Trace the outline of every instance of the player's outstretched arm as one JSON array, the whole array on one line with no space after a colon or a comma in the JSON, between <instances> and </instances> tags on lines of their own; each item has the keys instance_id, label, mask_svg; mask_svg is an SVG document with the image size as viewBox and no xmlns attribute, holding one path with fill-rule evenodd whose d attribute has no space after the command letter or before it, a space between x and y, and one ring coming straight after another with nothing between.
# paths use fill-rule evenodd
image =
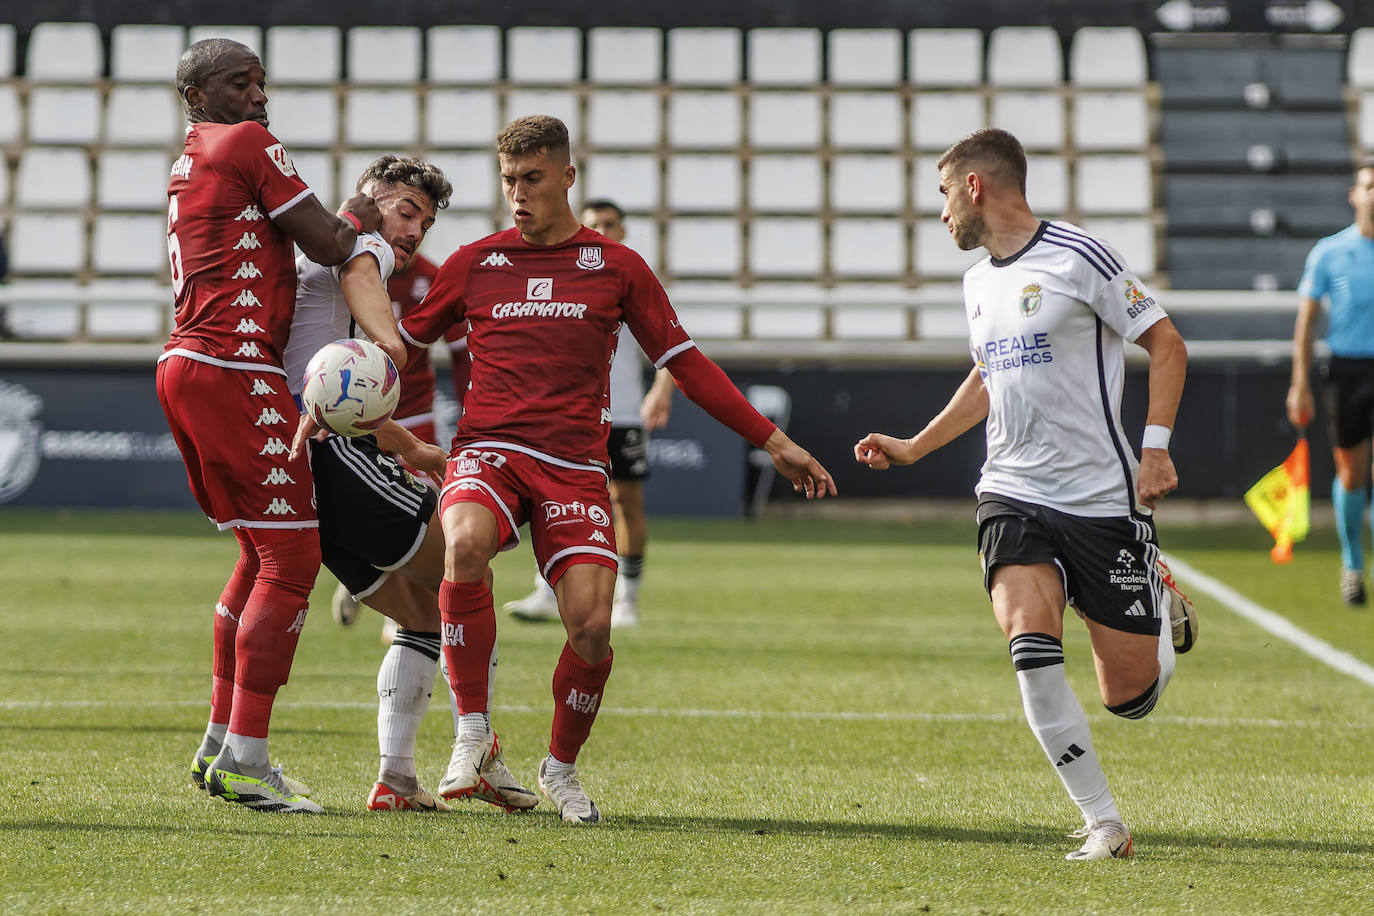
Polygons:
<instances>
[{"instance_id":1,"label":"player's outstretched arm","mask_svg":"<svg viewBox=\"0 0 1374 916\"><path fill-rule=\"evenodd\" d=\"M311 261L324 266L333 266L343 263L352 252L358 233L374 231L381 225L381 215L375 201L367 195L358 195L348 200L340 209L340 216L329 213L312 194L276 217L273 222L288 235ZM352 219L341 215L350 214Z\"/></svg>"},{"instance_id":2,"label":"player's outstretched arm","mask_svg":"<svg viewBox=\"0 0 1374 916\"><path fill-rule=\"evenodd\" d=\"M856 461L876 470L884 470L894 465L909 465L953 440L986 418L989 410L989 400L979 369L975 366L941 412L917 435L904 439L881 433L869 433L853 446Z\"/></svg>"},{"instance_id":3,"label":"player's outstretched arm","mask_svg":"<svg viewBox=\"0 0 1374 916\"><path fill-rule=\"evenodd\" d=\"M442 447L425 442L393 420L389 420L374 433L381 448L400 457L408 466L427 472L441 485L445 475L448 454Z\"/></svg>"},{"instance_id":4,"label":"player's outstretched arm","mask_svg":"<svg viewBox=\"0 0 1374 916\"><path fill-rule=\"evenodd\" d=\"M398 370L404 368L407 361L407 350L399 332L392 308L390 295L381 277L380 265L374 256L364 253L352 259L340 269L339 281L346 302L359 327L390 357Z\"/></svg>"},{"instance_id":5,"label":"player's outstretched arm","mask_svg":"<svg viewBox=\"0 0 1374 916\"><path fill-rule=\"evenodd\" d=\"M1185 343L1167 316L1152 325L1134 341L1150 354L1149 379L1149 402L1146 421L1147 427L1157 427L1163 430L1160 438L1145 437L1142 443L1140 466L1137 477L1137 496L1142 504L1153 509L1156 501L1174 490L1178 484L1177 473L1168 449L1168 436L1174 425L1186 375L1187 351Z\"/></svg>"},{"instance_id":6,"label":"player's outstretched arm","mask_svg":"<svg viewBox=\"0 0 1374 916\"><path fill-rule=\"evenodd\" d=\"M780 429L775 428L762 446L769 454L778 472L791 481L794 491L804 494L807 499L823 498L827 495L838 495L835 483L825 468L808 452L793 441Z\"/></svg>"}]
</instances>

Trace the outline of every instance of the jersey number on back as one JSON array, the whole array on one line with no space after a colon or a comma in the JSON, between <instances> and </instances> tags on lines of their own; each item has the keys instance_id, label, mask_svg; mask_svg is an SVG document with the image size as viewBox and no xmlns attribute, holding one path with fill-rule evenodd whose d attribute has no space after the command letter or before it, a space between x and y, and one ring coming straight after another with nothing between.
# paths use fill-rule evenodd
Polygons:
<instances>
[{"instance_id":1,"label":"jersey number on back","mask_svg":"<svg viewBox=\"0 0 1374 916\"><path fill-rule=\"evenodd\" d=\"M175 225L178 214L178 199L176 195L171 195L168 210L168 251L170 267L171 283L174 299L179 298L184 284L184 277L182 269L179 239L175 233Z\"/></svg>"}]
</instances>

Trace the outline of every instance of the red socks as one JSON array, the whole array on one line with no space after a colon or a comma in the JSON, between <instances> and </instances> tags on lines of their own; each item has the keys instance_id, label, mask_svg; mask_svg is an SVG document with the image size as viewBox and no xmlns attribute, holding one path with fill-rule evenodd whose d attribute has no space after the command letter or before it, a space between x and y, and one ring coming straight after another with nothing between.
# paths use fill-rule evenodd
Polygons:
<instances>
[{"instance_id":1,"label":"red socks","mask_svg":"<svg viewBox=\"0 0 1374 916\"><path fill-rule=\"evenodd\" d=\"M239 621L252 589L260 565L254 546L245 529L237 528L233 530L240 546L240 555L233 572L216 604L213 625L213 672L210 722L225 724L230 720L235 671L235 645Z\"/></svg>"},{"instance_id":2,"label":"red socks","mask_svg":"<svg viewBox=\"0 0 1374 916\"><path fill-rule=\"evenodd\" d=\"M496 622L492 592L484 580L469 582L455 582L445 579L440 586L439 601L442 623L442 648L448 668L450 684L458 700L461 713L488 713L490 666L496 640Z\"/></svg>"},{"instance_id":3,"label":"red socks","mask_svg":"<svg viewBox=\"0 0 1374 916\"><path fill-rule=\"evenodd\" d=\"M613 651L598 665L589 665L574 652L566 642L554 674L552 683L555 705L550 746L550 752L556 760L566 763L574 763L581 748L587 739L601 703L602 692L612 667Z\"/></svg>"}]
</instances>

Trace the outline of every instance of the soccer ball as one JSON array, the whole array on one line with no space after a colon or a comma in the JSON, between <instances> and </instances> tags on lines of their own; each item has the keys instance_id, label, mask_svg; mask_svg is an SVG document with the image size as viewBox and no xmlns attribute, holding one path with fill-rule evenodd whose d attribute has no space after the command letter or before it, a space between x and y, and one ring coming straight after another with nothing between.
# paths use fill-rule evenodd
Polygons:
<instances>
[{"instance_id":1,"label":"soccer ball","mask_svg":"<svg viewBox=\"0 0 1374 916\"><path fill-rule=\"evenodd\" d=\"M325 345L311 357L306 367L301 397L306 412L321 426L343 436L365 435L374 431L390 419L398 404L400 391L398 371L386 353L371 341L346 338Z\"/></svg>"}]
</instances>

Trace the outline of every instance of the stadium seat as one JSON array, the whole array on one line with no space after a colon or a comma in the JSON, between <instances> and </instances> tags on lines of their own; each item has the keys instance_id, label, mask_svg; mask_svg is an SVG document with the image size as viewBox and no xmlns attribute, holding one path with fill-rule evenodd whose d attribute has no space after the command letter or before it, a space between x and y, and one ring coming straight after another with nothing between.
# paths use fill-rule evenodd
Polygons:
<instances>
[{"instance_id":1,"label":"stadium seat","mask_svg":"<svg viewBox=\"0 0 1374 916\"><path fill-rule=\"evenodd\" d=\"M9 206L11 185L10 171L8 163L3 157L0 157L0 212L5 212Z\"/></svg>"},{"instance_id":2,"label":"stadium seat","mask_svg":"<svg viewBox=\"0 0 1374 916\"><path fill-rule=\"evenodd\" d=\"M668 291L676 310L695 340L711 339L733 341L743 338L745 334L744 310L732 302L719 300L737 295L738 290L733 282L713 281L675 281Z\"/></svg>"},{"instance_id":3,"label":"stadium seat","mask_svg":"<svg viewBox=\"0 0 1374 916\"><path fill-rule=\"evenodd\" d=\"M1358 95L1357 127L1358 141L1366 155L1374 154L1374 91L1364 91Z\"/></svg>"},{"instance_id":4,"label":"stadium seat","mask_svg":"<svg viewBox=\"0 0 1374 916\"><path fill-rule=\"evenodd\" d=\"M669 272L675 277L724 277L733 278L740 272L742 244L740 222L733 218L711 217L679 217L667 223L666 244L666 261Z\"/></svg>"},{"instance_id":5,"label":"stadium seat","mask_svg":"<svg viewBox=\"0 0 1374 916\"><path fill-rule=\"evenodd\" d=\"M1080 151L1145 150L1149 139L1149 113L1144 91L1113 92L1093 92L1079 91L1072 98L1072 145Z\"/></svg>"},{"instance_id":6,"label":"stadium seat","mask_svg":"<svg viewBox=\"0 0 1374 916\"><path fill-rule=\"evenodd\" d=\"M977 92L955 92L919 93L913 96L911 114L911 135L913 144L917 150L942 151L957 139L988 125L984 101Z\"/></svg>"},{"instance_id":7,"label":"stadium seat","mask_svg":"<svg viewBox=\"0 0 1374 916\"><path fill-rule=\"evenodd\" d=\"M23 340L69 340L75 338L80 332L83 309L79 303L47 300L27 301L20 299L6 309L6 327L15 338ZM25 280L23 291L38 295L52 288L65 292L70 290L70 280L55 282L37 280Z\"/></svg>"},{"instance_id":8,"label":"stadium seat","mask_svg":"<svg viewBox=\"0 0 1374 916\"><path fill-rule=\"evenodd\" d=\"M279 25L268 28L266 37L267 49L266 70L271 86L333 84L341 79L341 33L339 28L331 26L307 26Z\"/></svg>"},{"instance_id":9,"label":"stadium seat","mask_svg":"<svg viewBox=\"0 0 1374 916\"><path fill-rule=\"evenodd\" d=\"M1171 285L1176 289L1296 289L1306 259L1314 240L1282 237L1262 238L1193 238L1171 237L1166 242L1165 255Z\"/></svg>"},{"instance_id":10,"label":"stadium seat","mask_svg":"<svg viewBox=\"0 0 1374 916\"><path fill-rule=\"evenodd\" d=\"M663 32L654 28L631 28L597 27L588 30L588 80L596 85L655 85L661 81L663 74Z\"/></svg>"},{"instance_id":11,"label":"stadium seat","mask_svg":"<svg viewBox=\"0 0 1374 916\"><path fill-rule=\"evenodd\" d=\"M1083 219L1080 226L1090 235L1105 241L1119 252L1133 271L1142 278L1151 278L1156 272L1156 246L1154 226L1149 216L1112 218L1096 217Z\"/></svg>"},{"instance_id":12,"label":"stadium seat","mask_svg":"<svg viewBox=\"0 0 1374 916\"><path fill-rule=\"evenodd\" d=\"M354 88L345 95L344 137L348 145L389 146L400 149L410 148L418 141L419 133L418 99L412 89L360 89Z\"/></svg>"},{"instance_id":13,"label":"stadium seat","mask_svg":"<svg viewBox=\"0 0 1374 916\"><path fill-rule=\"evenodd\" d=\"M1374 89L1374 28L1365 27L1355 30L1351 35L1348 48L1346 77L1348 82L1358 89Z\"/></svg>"},{"instance_id":14,"label":"stadium seat","mask_svg":"<svg viewBox=\"0 0 1374 916\"><path fill-rule=\"evenodd\" d=\"M519 117L537 114L554 116L562 120L567 127L574 147L581 145L581 123L579 115L580 108L577 95L571 91L548 89L522 89L509 92L506 98L506 121Z\"/></svg>"},{"instance_id":15,"label":"stadium seat","mask_svg":"<svg viewBox=\"0 0 1374 916\"><path fill-rule=\"evenodd\" d=\"M803 154L759 154L751 157L748 164L748 178L746 182L749 210L760 213L800 213L813 214L822 208L823 203L821 162L816 156Z\"/></svg>"},{"instance_id":16,"label":"stadium seat","mask_svg":"<svg viewBox=\"0 0 1374 916\"><path fill-rule=\"evenodd\" d=\"M1287 230L1297 235L1319 236L1333 233L1350 224L1352 215L1347 199L1351 178L1342 174L1282 174L1278 175L1166 175L1162 182L1161 202L1168 219L1169 233L1181 236L1255 234L1270 234Z\"/></svg>"},{"instance_id":17,"label":"stadium seat","mask_svg":"<svg viewBox=\"0 0 1374 916\"><path fill-rule=\"evenodd\" d=\"M490 235L497 229L489 213L457 212L446 211L440 216L427 234L420 250L425 256L436 263L441 263L459 247ZM508 221L503 221L501 228L508 226Z\"/></svg>"},{"instance_id":18,"label":"stadium seat","mask_svg":"<svg viewBox=\"0 0 1374 916\"><path fill-rule=\"evenodd\" d=\"M759 282L750 289L754 299L748 314L750 336L752 339L781 341L816 340L824 337L826 327L825 310L820 304L807 304L807 298L814 292L811 283L796 281ZM771 459L767 467L772 468Z\"/></svg>"},{"instance_id":19,"label":"stadium seat","mask_svg":"<svg viewBox=\"0 0 1374 916\"><path fill-rule=\"evenodd\" d=\"M850 281L836 291L854 295L855 301L831 309L831 336L838 340L874 340L889 341L906 339L911 334L911 322L908 310L899 304L883 301L908 292L900 284Z\"/></svg>"},{"instance_id":20,"label":"stadium seat","mask_svg":"<svg viewBox=\"0 0 1374 916\"><path fill-rule=\"evenodd\" d=\"M1142 155L1103 155L1081 157L1076 161L1074 191L1077 211L1084 214L1148 214L1153 205L1152 177L1149 159Z\"/></svg>"},{"instance_id":21,"label":"stadium seat","mask_svg":"<svg viewBox=\"0 0 1374 916\"><path fill-rule=\"evenodd\" d=\"M836 150L864 149L899 151L903 144L903 128L905 117L900 96L891 92L839 92L831 95L829 105L829 144Z\"/></svg>"},{"instance_id":22,"label":"stadium seat","mask_svg":"<svg viewBox=\"0 0 1374 916\"><path fill-rule=\"evenodd\" d=\"M1345 52L1338 46L1284 46L1270 52L1269 63L1270 80L1278 97L1278 104L1287 109L1304 108L1342 110L1344 103Z\"/></svg>"},{"instance_id":23,"label":"stadium seat","mask_svg":"<svg viewBox=\"0 0 1374 916\"><path fill-rule=\"evenodd\" d=\"M1348 171L1351 162L1346 118L1342 112L1311 111L1187 111L1165 110L1161 117L1160 140L1165 156L1165 168L1174 171L1268 171L1278 168Z\"/></svg>"},{"instance_id":24,"label":"stadium seat","mask_svg":"<svg viewBox=\"0 0 1374 916\"><path fill-rule=\"evenodd\" d=\"M760 277L815 277L824 270L824 236L819 219L803 217L754 218L749 224L749 272Z\"/></svg>"},{"instance_id":25,"label":"stadium seat","mask_svg":"<svg viewBox=\"0 0 1374 916\"><path fill-rule=\"evenodd\" d=\"M673 28L668 33L668 81L677 86L731 86L740 82L742 61L741 53L742 37L738 28Z\"/></svg>"},{"instance_id":26,"label":"stadium seat","mask_svg":"<svg viewBox=\"0 0 1374 916\"><path fill-rule=\"evenodd\" d=\"M82 209L90 203L92 190L89 157L86 150L70 148L49 148L29 146L21 154L15 178L15 204L22 209Z\"/></svg>"},{"instance_id":27,"label":"stadium seat","mask_svg":"<svg viewBox=\"0 0 1374 916\"><path fill-rule=\"evenodd\" d=\"M14 25L9 23L0 23L0 80L9 80L16 74L16 30Z\"/></svg>"},{"instance_id":28,"label":"stadium seat","mask_svg":"<svg viewBox=\"0 0 1374 916\"><path fill-rule=\"evenodd\" d=\"M282 88L274 91L269 102L273 133L290 149L301 148L328 148L337 144L339 129L338 97L333 89Z\"/></svg>"},{"instance_id":29,"label":"stadium seat","mask_svg":"<svg viewBox=\"0 0 1374 916\"><path fill-rule=\"evenodd\" d=\"M760 86L813 86L821 81L821 34L817 28L753 28L747 34L747 78L752 84Z\"/></svg>"},{"instance_id":30,"label":"stadium seat","mask_svg":"<svg viewBox=\"0 0 1374 916\"><path fill-rule=\"evenodd\" d=\"M432 89L425 97L425 115L424 138L426 145L433 147L480 147L489 149L503 124L500 112L500 98L493 89Z\"/></svg>"},{"instance_id":31,"label":"stadium seat","mask_svg":"<svg viewBox=\"0 0 1374 916\"><path fill-rule=\"evenodd\" d=\"M326 152L302 150L291 153L293 163L299 176L311 188L322 205L331 210L343 201L332 199L337 189L337 178L333 154Z\"/></svg>"},{"instance_id":32,"label":"stadium seat","mask_svg":"<svg viewBox=\"0 0 1374 916\"><path fill-rule=\"evenodd\" d=\"M651 212L659 207L661 179L658 157L651 154L627 154L593 153L587 159L583 169L579 174L579 192L583 199L598 198L609 198L629 212Z\"/></svg>"},{"instance_id":33,"label":"stadium seat","mask_svg":"<svg viewBox=\"0 0 1374 916\"><path fill-rule=\"evenodd\" d=\"M1162 45L1153 49L1153 72L1161 90L1161 105L1166 108L1208 106L1241 107L1268 107L1270 92L1265 70L1265 49L1247 46L1216 47L1212 46ZM1262 94L1256 95L1256 86Z\"/></svg>"},{"instance_id":34,"label":"stadium seat","mask_svg":"<svg viewBox=\"0 0 1374 916\"><path fill-rule=\"evenodd\" d=\"M662 132L661 99L656 92L644 90L596 90L589 95L587 110L587 142L597 149L656 149L659 145Z\"/></svg>"},{"instance_id":35,"label":"stadium seat","mask_svg":"<svg viewBox=\"0 0 1374 916\"><path fill-rule=\"evenodd\" d=\"M904 221L888 218L841 218L831 224L830 267L835 276L844 278L861 277L897 278L905 274L908 247Z\"/></svg>"},{"instance_id":36,"label":"stadium seat","mask_svg":"<svg viewBox=\"0 0 1374 916\"><path fill-rule=\"evenodd\" d=\"M15 86L9 83L0 83L0 145L6 145L12 143L21 137L23 125L22 110L19 95Z\"/></svg>"},{"instance_id":37,"label":"stadium seat","mask_svg":"<svg viewBox=\"0 0 1374 916\"><path fill-rule=\"evenodd\" d=\"M121 24L111 30L110 79L119 82L130 82L166 84L173 80L178 61L188 45L185 28L173 25L141 25Z\"/></svg>"},{"instance_id":38,"label":"stadium seat","mask_svg":"<svg viewBox=\"0 0 1374 916\"><path fill-rule=\"evenodd\" d=\"M924 279L956 279L961 277L966 269L986 254L980 249L973 251L962 251L953 242L946 227L937 219L917 219L913 240L913 259L915 271Z\"/></svg>"},{"instance_id":39,"label":"stadium seat","mask_svg":"<svg viewBox=\"0 0 1374 916\"><path fill-rule=\"evenodd\" d=\"M577 28L561 27L516 26L506 32L507 77L512 83L557 86L580 81L582 74L581 32Z\"/></svg>"},{"instance_id":40,"label":"stadium seat","mask_svg":"<svg viewBox=\"0 0 1374 916\"><path fill-rule=\"evenodd\" d=\"M650 215L639 216L631 215L626 218L626 235L625 244L637 252L656 273L661 270L658 224Z\"/></svg>"},{"instance_id":41,"label":"stadium seat","mask_svg":"<svg viewBox=\"0 0 1374 916\"><path fill-rule=\"evenodd\" d=\"M187 41L188 45L207 38L221 37L236 41L250 48L261 57L265 46L261 27L245 25L206 25L204 26L193 26L188 30ZM268 76L269 81L274 77L269 71Z\"/></svg>"},{"instance_id":42,"label":"stadium seat","mask_svg":"<svg viewBox=\"0 0 1374 916\"><path fill-rule=\"evenodd\" d=\"M424 157L440 168L453 186L450 207L454 210L469 210L489 213L501 203L498 185L498 165L493 151L432 151ZM447 217L442 213L435 222Z\"/></svg>"},{"instance_id":43,"label":"stadium seat","mask_svg":"<svg viewBox=\"0 0 1374 916\"><path fill-rule=\"evenodd\" d=\"M1080 88L1120 88L1143 87L1148 77L1147 59L1144 41L1139 31L1133 27L1115 27L1088 26L1077 29L1072 38L1070 48L1069 71L1071 83Z\"/></svg>"},{"instance_id":44,"label":"stadium seat","mask_svg":"<svg viewBox=\"0 0 1374 916\"><path fill-rule=\"evenodd\" d=\"M379 156L392 150L375 148L374 150L350 150L339 156L336 177L336 184L333 190L333 206L327 203L326 208L332 210L355 193L356 183L363 170ZM326 189L314 188L318 198ZM322 202L326 199L321 197Z\"/></svg>"},{"instance_id":45,"label":"stadium seat","mask_svg":"<svg viewBox=\"0 0 1374 916\"><path fill-rule=\"evenodd\" d=\"M939 174L936 165L939 155L913 156L910 173L912 203L917 213L923 215L938 215L944 207L945 199L939 192Z\"/></svg>"},{"instance_id":46,"label":"stadium seat","mask_svg":"<svg viewBox=\"0 0 1374 916\"><path fill-rule=\"evenodd\" d=\"M100 80L104 69L104 53L99 27L92 22L40 22L29 32L25 76L31 82L89 83Z\"/></svg>"},{"instance_id":47,"label":"stadium seat","mask_svg":"<svg viewBox=\"0 0 1374 916\"><path fill-rule=\"evenodd\" d=\"M105 279L89 284L84 291L88 298L85 313L85 336L94 339L109 339L140 340L155 339L165 335L164 318L170 314L166 304L166 289L150 278L122 278L118 279ZM141 302L129 302L127 296L141 293L146 299ZM162 269L166 269L165 252Z\"/></svg>"},{"instance_id":48,"label":"stadium seat","mask_svg":"<svg viewBox=\"0 0 1374 916\"><path fill-rule=\"evenodd\" d=\"M948 87L979 87L983 82L984 41L982 32L976 29L916 29L909 32L909 81L918 88Z\"/></svg>"},{"instance_id":49,"label":"stadium seat","mask_svg":"<svg viewBox=\"0 0 1374 916\"><path fill-rule=\"evenodd\" d=\"M667 206L675 212L734 212L740 205L741 171L738 157L733 154L674 154L667 161Z\"/></svg>"},{"instance_id":50,"label":"stadium seat","mask_svg":"<svg viewBox=\"0 0 1374 916\"><path fill-rule=\"evenodd\" d=\"M347 31L347 79L354 84L393 85L411 85L419 81L421 61L421 34L419 28L391 26L354 26Z\"/></svg>"},{"instance_id":51,"label":"stadium seat","mask_svg":"<svg viewBox=\"0 0 1374 916\"><path fill-rule=\"evenodd\" d=\"M756 149L814 149L821 145L821 99L816 93L795 91L753 92L749 106L749 145Z\"/></svg>"},{"instance_id":52,"label":"stadium seat","mask_svg":"<svg viewBox=\"0 0 1374 916\"><path fill-rule=\"evenodd\" d=\"M1063 98L1057 91L1043 92L1012 91L995 93L992 98L990 124L1007 130L1017 137L1026 150L1059 151L1065 147L1065 115Z\"/></svg>"},{"instance_id":53,"label":"stadium seat","mask_svg":"<svg viewBox=\"0 0 1374 916\"><path fill-rule=\"evenodd\" d=\"M105 150L99 153L97 161L96 205L103 210L126 210L165 211L168 204L167 192L172 154L158 151Z\"/></svg>"},{"instance_id":54,"label":"stadium seat","mask_svg":"<svg viewBox=\"0 0 1374 916\"><path fill-rule=\"evenodd\" d=\"M827 59L827 81L833 86L856 87L897 87L903 80L903 52L901 31L893 29L833 29L827 33L828 52Z\"/></svg>"},{"instance_id":55,"label":"stadium seat","mask_svg":"<svg viewBox=\"0 0 1374 916\"><path fill-rule=\"evenodd\" d=\"M843 213L879 213L888 214L903 209L903 165L900 157L887 154L868 155L843 155L832 158L830 165L829 205L832 210ZM932 185L938 184L933 168L927 177Z\"/></svg>"},{"instance_id":56,"label":"stadium seat","mask_svg":"<svg viewBox=\"0 0 1374 916\"><path fill-rule=\"evenodd\" d=\"M185 121L181 105L174 90L166 86L117 86L111 89L105 103L103 140L107 145L124 146L170 148L181 144L184 135ZM275 115L275 107L269 109Z\"/></svg>"},{"instance_id":57,"label":"stadium seat","mask_svg":"<svg viewBox=\"0 0 1374 916\"><path fill-rule=\"evenodd\" d=\"M102 106L99 90L94 88L64 88L37 86L30 91L28 102L28 142L43 144L92 144L98 136Z\"/></svg>"},{"instance_id":58,"label":"stadium seat","mask_svg":"<svg viewBox=\"0 0 1374 916\"><path fill-rule=\"evenodd\" d=\"M16 275L29 274L58 274L70 276L84 269L86 261L86 234L84 220L80 215L19 212L12 217L8 240L11 272Z\"/></svg>"},{"instance_id":59,"label":"stadium seat","mask_svg":"<svg viewBox=\"0 0 1374 916\"><path fill-rule=\"evenodd\" d=\"M456 26L431 26L426 33L426 80L432 84L471 84L487 86L500 80L502 75L502 36L499 27L482 25L460 25Z\"/></svg>"},{"instance_id":60,"label":"stadium seat","mask_svg":"<svg viewBox=\"0 0 1374 916\"><path fill-rule=\"evenodd\" d=\"M988 41L988 83L994 86L1055 86L1063 83L1063 60L1061 43L1057 32L1049 26L1004 26L992 29Z\"/></svg>"},{"instance_id":61,"label":"stadium seat","mask_svg":"<svg viewBox=\"0 0 1374 916\"><path fill-rule=\"evenodd\" d=\"M126 215L100 214L95 218L92 235L92 267L100 274L154 274L167 267L167 221L164 215Z\"/></svg>"},{"instance_id":62,"label":"stadium seat","mask_svg":"<svg viewBox=\"0 0 1374 916\"><path fill-rule=\"evenodd\" d=\"M1068 167L1063 157L1052 153L1028 156L1027 200L1035 215L1048 218L1062 216L1069 208L1069 188Z\"/></svg>"},{"instance_id":63,"label":"stadium seat","mask_svg":"<svg viewBox=\"0 0 1374 916\"><path fill-rule=\"evenodd\" d=\"M728 92L694 91L679 91L671 94L668 100L668 138L670 146L677 149L734 149L741 144L741 102L739 96Z\"/></svg>"}]
</instances>

